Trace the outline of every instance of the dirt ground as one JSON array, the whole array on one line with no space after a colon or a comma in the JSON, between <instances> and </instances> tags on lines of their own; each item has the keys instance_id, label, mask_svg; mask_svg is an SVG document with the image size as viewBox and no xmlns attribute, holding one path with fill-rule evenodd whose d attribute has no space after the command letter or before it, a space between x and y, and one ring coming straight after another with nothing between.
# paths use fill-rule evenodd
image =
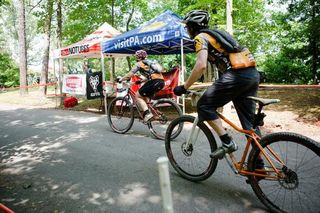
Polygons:
<instances>
[{"instance_id":1,"label":"dirt ground","mask_svg":"<svg viewBox=\"0 0 320 213\"><path fill-rule=\"evenodd\" d=\"M280 132L292 132L304 135L320 142L320 89L260 89L257 96L263 98L280 99L279 103L266 106L263 112L267 115L264 120L265 125L261 129L263 133ZM231 104L224 108L223 114L237 124L240 125L237 115ZM190 109L190 106L186 107ZM227 129L228 125L226 125Z\"/></svg>"},{"instance_id":2,"label":"dirt ground","mask_svg":"<svg viewBox=\"0 0 320 213\"><path fill-rule=\"evenodd\" d=\"M280 99L280 103L271 105L266 107L267 111L264 112L268 115L265 119L265 125L262 129L267 132L271 132L288 131L298 133L304 135L313 139L320 142L320 89L273 89L271 90L259 90L258 96L265 98L275 98Z\"/></svg>"},{"instance_id":3,"label":"dirt ground","mask_svg":"<svg viewBox=\"0 0 320 213\"><path fill-rule=\"evenodd\" d=\"M320 142L320 122L312 122L301 119L298 114L291 111L282 111L266 110L263 112L267 115L264 120L264 126L260 128L264 134L268 133L277 132L292 132L296 133L301 134L319 142ZM232 107L228 107L223 113L227 118L231 118L232 121L239 125L240 125L235 111Z\"/></svg>"},{"instance_id":4,"label":"dirt ground","mask_svg":"<svg viewBox=\"0 0 320 213\"><path fill-rule=\"evenodd\" d=\"M280 103L267 106L265 112L267 116L265 119L265 125L261 128L264 133L287 131L301 134L320 142L320 89L312 90L298 90L294 89L292 90L260 90L257 96L264 98L276 98L281 100ZM26 107L57 108L58 104L56 98L39 98L38 92L30 92L28 96L24 97L20 97L18 93L9 92L7 93L0 93L0 105L18 105ZM69 108L68 110L99 112L99 107L101 107L101 102L98 98L94 100L85 101L73 108ZM235 110L229 105L229 107L225 107L223 113L226 117L239 124ZM196 109L186 102L187 104L187 112L191 112Z\"/></svg>"}]
</instances>

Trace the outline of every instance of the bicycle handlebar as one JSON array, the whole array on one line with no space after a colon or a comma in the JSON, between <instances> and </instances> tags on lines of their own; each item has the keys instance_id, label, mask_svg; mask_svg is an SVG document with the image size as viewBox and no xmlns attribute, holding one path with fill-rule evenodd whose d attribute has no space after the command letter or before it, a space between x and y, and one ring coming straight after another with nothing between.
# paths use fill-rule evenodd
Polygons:
<instances>
[{"instance_id":1,"label":"bicycle handlebar","mask_svg":"<svg viewBox=\"0 0 320 213\"><path fill-rule=\"evenodd\" d=\"M134 84L139 85L145 82L146 81L138 80L134 82L130 81L130 78L129 80L121 81L119 80L121 79L116 79L116 81L114 82L118 83L122 83L128 86L130 86Z\"/></svg>"},{"instance_id":2,"label":"bicycle handlebar","mask_svg":"<svg viewBox=\"0 0 320 213\"><path fill-rule=\"evenodd\" d=\"M123 83L132 85L133 84L137 84L138 85L143 83L147 81L148 80L143 80L143 79L135 81L136 82L131 82L130 79L122 81L121 82L121 77L117 77L115 80L116 83Z\"/></svg>"},{"instance_id":3,"label":"bicycle handlebar","mask_svg":"<svg viewBox=\"0 0 320 213\"><path fill-rule=\"evenodd\" d=\"M197 91L187 90L187 93L184 95L191 96L193 95L198 96L203 96L201 95L205 92L204 91L200 92Z\"/></svg>"}]
</instances>

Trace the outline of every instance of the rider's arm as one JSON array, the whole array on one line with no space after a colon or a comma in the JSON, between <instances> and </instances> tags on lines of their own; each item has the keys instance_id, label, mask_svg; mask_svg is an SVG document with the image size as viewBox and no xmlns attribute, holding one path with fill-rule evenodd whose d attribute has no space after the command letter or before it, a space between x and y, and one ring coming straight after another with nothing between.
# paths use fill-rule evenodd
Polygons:
<instances>
[{"instance_id":1,"label":"rider's arm","mask_svg":"<svg viewBox=\"0 0 320 213\"><path fill-rule=\"evenodd\" d=\"M140 67L139 67L137 63L136 65L134 65L130 71L129 70L129 74L128 72L124 77L122 77L121 81L128 80L138 71Z\"/></svg>"},{"instance_id":2,"label":"rider's arm","mask_svg":"<svg viewBox=\"0 0 320 213\"><path fill-rule=\"evenodd\" d=\"M207 66L208 50L206 49L201 49L197 54L197 58L196 63L192 71L190 76L189 77L186 81L184 85L184 88L187 89L195 82L197 81L206 70Z\"/></svg>"},{"instance_id":3,"label":"rider's arm","mask_svg":"<svg viewBox=\"0 0 320 213\"><path fill-rule=\"evenodd\" d=\"M130 72L125 75L125 76L121 78L121 81L129 80L134 74L131 70Z\"/></svg>"}]
</instances>

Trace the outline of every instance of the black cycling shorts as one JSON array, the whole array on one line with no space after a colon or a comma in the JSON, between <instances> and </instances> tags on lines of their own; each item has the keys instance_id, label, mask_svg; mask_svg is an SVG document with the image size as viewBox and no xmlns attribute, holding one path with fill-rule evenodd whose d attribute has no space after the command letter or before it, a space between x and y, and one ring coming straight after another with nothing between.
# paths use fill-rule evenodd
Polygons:
<instances>
[{"instance_id":1,"label":"black cycling shorts","mask_svg":"<svg viewBox=\"0 0 320 213\"><path fill-rule=\"evenodd\" d=\"M163 88L165 84L163 79L153 79L155 80L150 80L145 83L139 90L139 94L144 97L152 97L155 93L159 91Z\"/></svg>"},{"instance_id":2,"label":"black cycling shorts","mask_svg":"<svg viewBox=\"0 0 320 213\"><path fill-rule=\"evenodd\" d=\"M234 105L243 128L251 130L255 112L255 102L251 100L246 99L247 96L256 96L259 84L259 74L255 68L247 68L245 69L232 71L228 71L222 75L219 79L210 86L208 88L199 100L197 104L197 109L200 121L207 121L214 120L218 118L216 111L218 107L222 107L229 102L232 101Z\"/></svg>"}]
</instances>

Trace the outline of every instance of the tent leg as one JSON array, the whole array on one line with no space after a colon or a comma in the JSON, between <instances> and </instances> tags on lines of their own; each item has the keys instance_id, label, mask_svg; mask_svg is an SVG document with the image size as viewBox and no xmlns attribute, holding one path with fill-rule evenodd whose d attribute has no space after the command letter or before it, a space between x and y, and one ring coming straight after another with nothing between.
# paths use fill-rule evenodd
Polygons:
<instances>
[{"instance_id":1,"label":"tent leg","mask_svg":"<svg viewBox=\"0 0 320 213\"><path fill-rule=\"evenodd\" d=\"M57 82L58 84L57 79L56 72L55 63L56 61L54 57L53 59L53 70L54 74L52 75L54 75L54 79L56 84L55 85L55 104L56 104L55 108L58 108L57 92Z\"/></svg>"},{"instance_id":2,"label":"tent leg","mask_svg":"<svg viewBox=\"0 0 320 213\"><path fill-rule=\"evenodd\" d=\"M181 39L181 44L180 42L181 48L181 68L179 80L179 86L182 83L184 83L184 76L185 66L184 68L185 62L184 64L185 60L184 56L183 43L183 39ZM183 95L182 100L182 109L184 115L185 113L185 98ZM180 97L178 100L178 104L180 101Z\"/></svg>"},{"instance_id":3,"label":"tent leg","mask_svg":"<svg viewBox=\"0 0 320 213\"><path fill-rule=\"evenodd\" d=\"M103 84L102 82L103 92L104 105L105 109L105 114L107 114L107 100L106 85L105 75L104 62L104 55L102 51L101 52L101 66L102 74L102 78ZM102 48L102 43L100 44L101 46Z\"/></svg>"}]
</instances>

